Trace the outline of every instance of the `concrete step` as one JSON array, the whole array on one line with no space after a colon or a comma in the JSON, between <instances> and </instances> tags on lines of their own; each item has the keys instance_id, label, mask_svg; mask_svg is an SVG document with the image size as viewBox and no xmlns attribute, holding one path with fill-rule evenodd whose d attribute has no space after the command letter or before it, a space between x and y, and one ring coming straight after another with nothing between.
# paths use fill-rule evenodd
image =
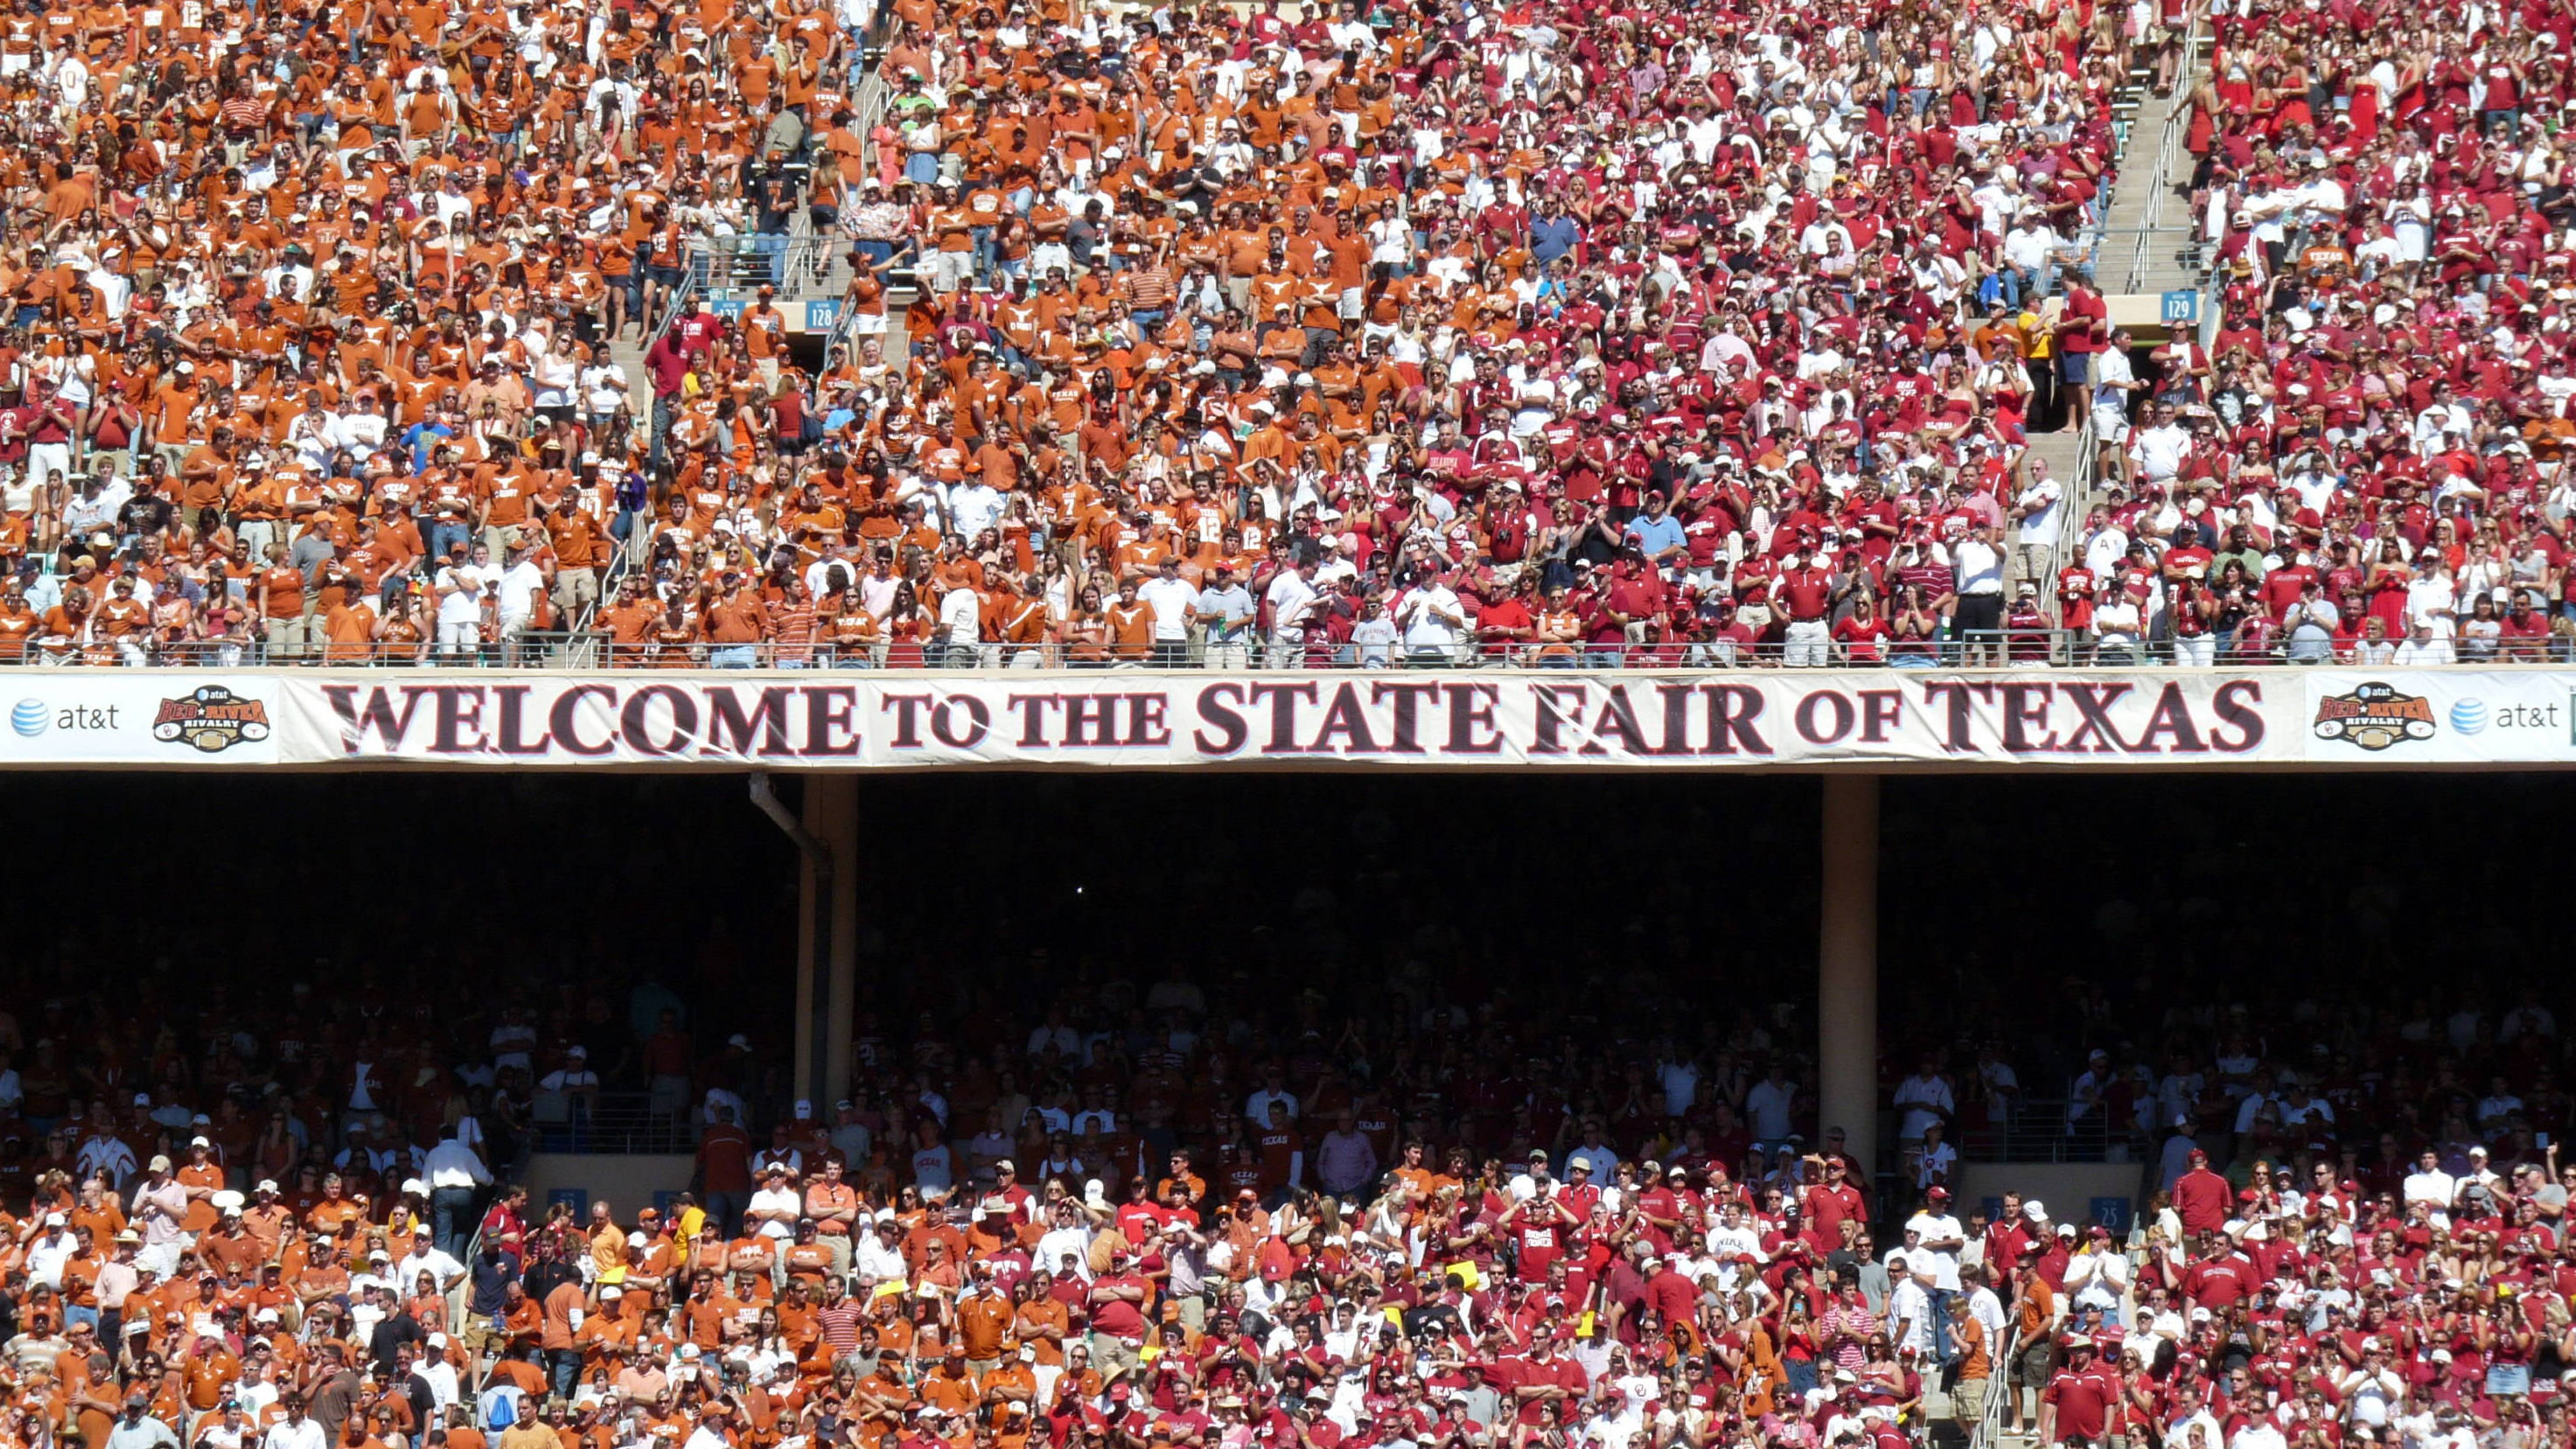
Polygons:
<instances>
[{"instance_id":1,"label":"concrete step","mask_svg":"<svg viewBox=\"0 0 2576 1449\"><path fill-rule=\"evenodd\" d=\"M2149 89L2140 88L2125 163L2106 213L2104 254L2097 259L2096 274L2109 290L2154 293L2197 286L2197 269L2180 259L2190 242L2193 222L2186 191L2195 164L2189 152L2177 144L2159 152L2168 122L2187 105L2188 91L2179 84L2172 93L2160 95ZM2146 236L2142 270L2139 241L2152 212L2156 230Z\"/></svg>"},{"instance_id":2,"label":"concrete step","mask_svg":"<svg viewBox=\"0 0 2576 1449\"><path fill-rule=\"evenodd\" d=\"M625 374L628 385L628 396L635 411L640 417L649 414L653 393L648 372L644 363L644 346L638 341L621 339L610 343L610 355Z\"/></svg>"},{"instance_id":3,"label":"concrete step","mask_svg":"<svg viewBox=\"0 0 2576 1449\"><path fill-rule=\"evenodd\" d=\"M2078 477L2083 459L2083 438L2075 428L2070 427L2056 432L2030 434L2029 441L2031 451L2048 464L2050 476L2062 481Z\"/></svg>"}]
</instances>

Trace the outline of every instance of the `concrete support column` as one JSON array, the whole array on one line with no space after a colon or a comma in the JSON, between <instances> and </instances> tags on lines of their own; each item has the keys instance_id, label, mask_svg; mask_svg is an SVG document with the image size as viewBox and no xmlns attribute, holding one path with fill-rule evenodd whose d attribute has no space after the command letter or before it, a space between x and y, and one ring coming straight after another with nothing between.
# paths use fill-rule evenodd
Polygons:
<instances>
[{"instance_id":1,"label":"concrete support column","mask_svg":"<svg viewBox=\"0 0 2576 1449\"><path fill-rule=\"evenodd\" d=\"M800 822L822 853L807 852L800 863L795 1023L795 1087L799 1096L811 1099L818 1119L831 1122L833 1101L847 1093L851 1079L851 1035L857 930L858 799L856 774L811 774L804 779Z\"/></svg>"},{"instance_id":2,"label":"concrete support column","mask_svg":"<svg viewBox=\"0 0 2576 1449\"><path fill-rule=\"evenodd\" d=\"M1821 1130L1843 1129L1846 1150L1874 1175L1877 1169L1877 908L1879 873L1879 777L1861 774L1831 774L1822 780L1821 853L1821 901L1819 943L1819 1083Z\"/></svg>"}]
</instances>

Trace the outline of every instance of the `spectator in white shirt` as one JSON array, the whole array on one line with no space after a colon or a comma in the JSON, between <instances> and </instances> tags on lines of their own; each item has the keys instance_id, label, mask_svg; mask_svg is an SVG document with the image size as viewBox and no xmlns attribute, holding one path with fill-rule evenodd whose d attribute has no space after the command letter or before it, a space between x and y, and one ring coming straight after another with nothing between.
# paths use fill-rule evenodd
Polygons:
<instances>
[{"instance_id":1,"label":"spectator in white shirt","mask_svg":"<svg viewBox=\"0 0 2576 1449\"><path fill-rule=\"evenodd\" d=\"M770 1237L783 1243L793 1239L796 1224L803 1211L802 1196L795 1190L794 1181L784 1165L772 1164L767 1171L763 1186L753 1194L745 1213L746 1221L757 1235Z\"/></svg>"},{"instance_id":2,"label":"spectator in white shirt","mask_svg":"<svg viewBox=\"0 0 2576 1449\"><path fill-rule=\"evenodd\" d=\"M1952 1119L1956 1110L1955 1094L1949 1083L1940 1075L1938 1059L1927 1055L1923 1058L1918 1072L1900 1083L1893 1094L1892 1104L1902 1115L1898 1136L1901 1143L1919 1142L1928 1126Z\"/></svg>"},{"instance_id":3,"label":"spectator in white shirt","mask_svg":"<svg viewBox=\"0 0 2576 1449\"><path fill-rule=\"evenodd\" d=\"M429 1184L431 1212L439 1250L452 1260L463 1261L475 1222L478 1190L491 1185L493 1178L477 1153L460 1139L456 1126L442 1126L439 1142L428 1151L423 1162L423 1174Z\"/></svg>"},{"instance_id":4,"label":"spectator in white shirt","mask_svg":"<svg viewBox=\"0 0 2576 1449\"><path fill-rule=\"evenodd\" d=\"M1405 595L1398 606L1396 623L1401 627L1407 655L1416 663L1445 664L1464 662L1459 651L1468 623L1464 605L1448 583L1444 572L1434 572Z\"/></svg>"},{"instance_id":5,"label":"spectator in white shirt","mask_svg":"<svg viewBox=\"0 0 2576 1449\"><path fill-rule=\"evenodd\" d=\"M2150 426L2137 430L2132 444L2131 457L2139 476L2148 484L2169 483L2180 471L2192 450L2191 434L2175 421L2175 411L2171 403L2159 402L2153 406Z\"/></svg>"},{"instance_id":6,"label":"spectator in white shirt","mask_svg":"<svg viewBox=\"0 0 2576 1449\"><path fill-rule=\"evenodd\" d=\"M1189 623L1198 599L1198 591L1179 577L1177 560L1167 557L1159 565L1157 576L1138 587L1137 596L1152 610L1153 667L1174 668L1185 664Z\"/></svg>"}]
</instances>

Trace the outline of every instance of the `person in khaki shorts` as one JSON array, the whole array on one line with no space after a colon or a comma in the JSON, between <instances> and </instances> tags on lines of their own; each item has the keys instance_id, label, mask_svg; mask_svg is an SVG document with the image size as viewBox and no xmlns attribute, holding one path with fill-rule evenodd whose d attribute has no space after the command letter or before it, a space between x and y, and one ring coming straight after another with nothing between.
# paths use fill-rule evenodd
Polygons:
<instances>
[{"instance_id":1,"label":"person in khaki shorts","mask_svg":"<svg viewBox=\"0 0 2576 1449\"><path fill-rule=\"evenodd\" d=\"M2018 1267L2019 1285L2013 1306L2020 1343L2015 1374L2009 1385L2007 1434L2019 1434L2028 1419L2025 1413L2024 1388L2034 1397L2045 1388L2054 1369L2053 1327L2056 1315L2055 1297L2046 1280L2038 1275L2035 1256ZM2066 1223L2057 1236L2072 1238L2073 1226Z\"/></svg>"},{"instance_id":2,"label":"person in khaki shorts","mask_svg":"<svg viewBox=\"0 0 2576 1449\"><path fill-rule=\"evenodd\" d=\"M1983 1418L1993 1371L1992 1353L1985 1326L1970 1312L1970 1298L1962 1293L1949 1299L1950 1337L1956 1356L1957 1372L1951 1391L1952 1414L1962 1433L1972 1438Z\"/></svg>"}]
</instances>

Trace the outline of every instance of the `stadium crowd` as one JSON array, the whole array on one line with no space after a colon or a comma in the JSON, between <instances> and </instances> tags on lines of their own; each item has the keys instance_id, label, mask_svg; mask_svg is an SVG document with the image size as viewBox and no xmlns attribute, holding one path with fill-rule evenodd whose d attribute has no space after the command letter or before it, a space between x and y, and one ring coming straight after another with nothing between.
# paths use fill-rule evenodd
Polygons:
<instances>
[{"instance_id":1,"label":"stadium crowd","mask_svg":"<svg viewBox=\"0 0 2576 1449\"><path fill-rule=\"evenodd\" d=\"M2208 93L2211 207L2283 235L2327 201L2397 184L2521 238L2435 265L2357 247L2347 280L2267 239L2216 343L2132 361L2087 264L2114 174L2114 100L2136 65L2179 77L2182 5L1894 7L1827 16L1782 3L1073 7L1053 3L717 6L680 13L438 0L359 12L202 6L29 10L0 42L19 88L0 512L19 578L0 593L0 654L65 662L544 658L532 640L586 625L632 663L1398 662L1919 662L1993 658L1992 630L2045 628L2049 595L2099 595L2113 658L2123 594L2137 596L2142 641L2202 638L2293 648L2296 573L2438 552L2438 528L2493 523L2519 548L2555 518L2553 407L2519 472L2500 442L2554 378L2554 318L2475 327L2491 293L2543 300L2543 212L2512 178L2553 171L2545 138L2564 80L2542 49L2564 18L2433 11L2384 28L2352 5L2225 16ZM2105 509L2148 566L2069 575L2055 557L2066 487L2025 451L2029 430L2109 423L2150 396L2192 418L2189 447L2142 419L2133 497ZM724 317L689 285L724 251L793 288L815 232L852 252L844 346L801 353L771 293ZM2339 474L2287 468L2353 336L2390 358L2456 354L2458 441L2416 404L2439 367L2326 424ZM2262 606L2212 632L2164 606L2243 524ZM2339 118L2393 61L2438 55L2454 70ZM2326 304L2337 286L2412 306L2424 336ZM2527 74L2503 83L2459 68L2493 49ZM922 293L890 335L886 296L910 278Z\"/></svg>"},{"instance_id":2,"label":"stadium crowd","mask_svg":"<svg viewBox=\"0 0 2576 1449\"><path fill-rule=\"evenodd\" d=\"M2564 134L2576 18L2556 4L2398 13L2338 2L2292 10L2221 4L2206 20L2213 45L2190 98L2183 141L2196 161L2189 194L2221 319L2213 334L2157 349L2151 379L2097 385L2094 418L2115 488L2082 527L2080 556L2063 561L2059 590L2068 624L2087 629L2104 655L2430 663L2567 658L2568 398L2576 389L2569 302L2576 299L2576 214Z\"/></svg>"},{"instance_id":3,"label":"stadium crowd","mask_svg":"<svg viewBox=\"0 0 2576 1449\"><path fill-rule=\"evenodd\" d=\"M1781 3L1071 7L1054 3L716 6L682 13L501 3L251 11L112 3L28 9L0 38L14 86L10 345L0 372L0 658L69 663L543 660L566 630L606 635L612 663L725 665L1944 662L2561 657L2567 355L2566 12L2541 0L2383 16L2360 3L1894 6L1825 15ZM2115 173L2114 104L2133 72L2192 81L2193 204L2224 279L2216 334L2143 349L2113 325L2090 262ZM2031 431L2091 426L2115 482L2061 559L2068 486L2027 448ZM847 245L847 327L818 358L774 298ZM710 307L719 254L766 286Z\"/></svg>"},{"instance_id":4,"label":"stadium crowd","mask_svg":"<svg viewBox=\"0 0 2576 1449\"><path fill-rule=\"evenodd\" d=\"M2566 1184L2553 1144L2576 1117L2555 1016L2536 992L2372 1011L2309 1000L2274 1021L2178 1006L2075 1063L2064 1097L2028 1097L1997 1042L1882 1065L1893 1151L1875 1174L1817 1122L1803 1055L1754 1013L1594 1054L1562 1016L1542 1020L1412 979L1391 1022L1334 1024L1319 1000L1247 1017L1258 993L1174 972L1065 990L1044 1006L864 1025L850 1097L823 1104L765 1090L742 1037L699 1059L657 985L571 1013L500 1007L461 1053L390 1024L366 999L307 1005L309 1029L263 1037L236 1008L74 1050L75 1004L0 1024L0 1142L9 1149L0 1256L0 1356L12 1446L419 1449L423 1446L1045 1446L1902 1445L1973 1428L1998 1396L2001 1427L2051 1444L2223 1449L2564 1444L2576 1356ZM653 1202L534 1205L493 1171L516 1099L600 1089L601 1072L686 1113L696 1165ZM2032 1113L2041 1133L2094 1131L2140 1161L2145 1211L2116 1228L2013 1193L1966 1204L1950 1192L1958 1149Z\"/></svg>"}]
</instances>

